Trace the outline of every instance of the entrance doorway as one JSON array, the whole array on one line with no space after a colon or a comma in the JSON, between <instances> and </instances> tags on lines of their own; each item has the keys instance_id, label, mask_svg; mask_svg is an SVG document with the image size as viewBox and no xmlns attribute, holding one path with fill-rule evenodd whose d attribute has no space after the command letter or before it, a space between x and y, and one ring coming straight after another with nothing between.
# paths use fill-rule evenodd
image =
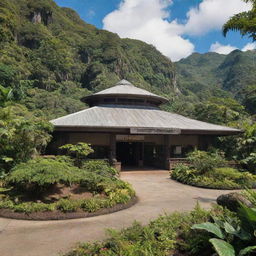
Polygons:
<instances>
[{"instance_id":1,"label":"entrance doorway","mask_svg":"<svg viewBox=\"0 0 256 256\"><path fill-rule=\"evenodd\" d=\"M121 162L123 167L124 166L133 167L137 166L142 167L143 165L143 143L141 142L117 142L116 147L116 151L117 161Z\"/></svg>"}]
</instances>

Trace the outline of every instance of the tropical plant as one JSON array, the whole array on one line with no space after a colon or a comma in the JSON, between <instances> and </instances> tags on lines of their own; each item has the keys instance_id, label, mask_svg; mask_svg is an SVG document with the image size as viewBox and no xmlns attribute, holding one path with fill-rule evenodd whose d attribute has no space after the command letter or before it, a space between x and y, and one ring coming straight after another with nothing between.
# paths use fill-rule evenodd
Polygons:
<instances>
[{"instance_id":1,"label":"tropical plant","mask_svg":"<svg viewBox=\"0 0 256 256\"><path fill-rule=\"evenodd\" d=\"M235 15L228 20L224 25L223 28L223 33L225 37L230 30L239 31L243 36L247 35L253 39L255 42L256 38L256 1L254 0L243 0L244 2L253 4L252 5L252 9Z\"/></svg>"},{"instance_id":2,"label":"tropical plant","mask_svg":"<svg viewBox=\"0 0 256 256\"><path fill-rule=\"evenodd\" d=\"M171 172L171 178L185 184L201 187L221 189L236 189L248 187L249 188L254 188L256 184L256 177L248 172L241 172L235 169L227 167L216 168L203 174L195 169L183 164L178 164Z\"/></svg>"},{"instance_id":3,"label":"tropical plant","mask_svg":"<svg viewBox=\"0 0 256 256\"><path fill-rule=\"evenodd\" d=\"M208 222L200 224L196 224L192 226L192 229L206 230L215 237L209 240L212 245L219 256L240 256L249 255L256 250L256 240L255 236L256 226L256 209L242 205L237 215L238 218L227 218L223 221L213 216L214 223Z\"/></svg>"},{"instance_id":4,"label":"tropical plant","mask_svg":"<svg viewBox=\"0 0 256 256\"><path fill-rule=\"evenodd\" d=\"M28 162L19 164L12 169L9 175L5 179L6 183L20 191L34 193L39 194L48 190L52 186L59 184L64 184L69 185L73 183L79 183L83 176L80 170L65 163L62 163L53 159L45 159L40 157L29 161Z\"/></svg>"},{"instance_id":5,"label":"tropical plant","mask_svg":"<svg viewBox=\"0 0 256 256\"><path fill-rule=\"evenodd\" d=\"M60 149L64 150L69 155L75 159L75 165L79 167L82 167L83 161L86 160L87 156L95 151L92 149L90 144L80 142L75 145L71 144L67 144L60 147Z\"/></svg>"},{"instance_id":6,"label":"tropical plant","mask_svg":"<svg viewBox=\"0 0 256 256\"><path fill-rule=\"evenodd\" d=\"M106 177L111 178L116 177L118 173L116 169L112 167L111 167L109 163L103 160L88 160L84 162L82 166L83 169L89 172L100 175Z\"/></svg>"},{"instance_id":7,"label":"tropical plant","mask_svg":"<svg viewBox=\"0 0 256 256\"><path fill-rule=\"evenodd\" d=\"M238 158L243 159L247 157L252 153L256 152L256 123L250 124L252 123L245 123L243 126L244 133L237 139L237 144Z\"/></svg>"},{"instance_id":8,"label":"tropical plant","mask_svg":"<svg viewBox=\"0 0 256 256\"><path fill-rule=\"evenodd\" d=\"M256 174L256 153L251 153L248 157L242 160L241 161L242 164L245 165L249 172L250 171L252 173Z\"/></svg>"},{"instance_id":9,"label":"tropical plant","mask_svg":"<svg viewBox=\"0 0 256 256\"><path fill-rule=\"evenodd\" d=\"M202 173L207 173L208 171L212 171L214 168L221 167L225 166L226 163L224 158L221 154L217 152L213 153L197 150L194 151L188 154L188 159L191 164L193 167L193 168Z\"/></svg>"},{"instance_id":10,"label":"tropical plant","mask_svg":"<svg viewBox=\"0 0 256 256\"><path fill-rule=\"evenodd\" d=\"M156 256L179 255L203 255L205 256L212 255L213 251L208 242L210 235L206 233L202 233L191 229L191 226L195 223L199 223L210 219L211 214L217 214L221 217L224 216L231 216L231 213L222 208L215 208L208 212L197 205L191 212L181 213L177 212L160 216L146 225L143 225L137 222L133 223L133 225L120 231L114 230L108 230L108 238L104 241L99 241L92 243L81 244L76 248L70 251L66 256L113 256L117 255L132 256Z\"/></svg>"},{"instance_id":11,"label":"tropical plant","mask_svg":"<svg viewBox=\"0 0 256 256\"><path fill-rule=\"evenodd\" d=\"M46 146L52 137L48 134L52 131L52 125L47 121L44 118L36 117L24 107L20 105L15 105L4 108L1 108L0 115L0 167L7 171L16 164L27 160L43 151Z\"/></svg>"}]
</instances>

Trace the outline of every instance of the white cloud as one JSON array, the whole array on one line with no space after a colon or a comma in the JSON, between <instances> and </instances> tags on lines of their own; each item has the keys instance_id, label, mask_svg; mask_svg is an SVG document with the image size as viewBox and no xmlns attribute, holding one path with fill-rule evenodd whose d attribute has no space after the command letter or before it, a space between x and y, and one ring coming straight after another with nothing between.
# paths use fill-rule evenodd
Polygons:
<instances>
[{"instance_id":1,"label":"white cloud","mask_svg":"<svg viewBox=\"0 0 256 256\"><path fill-rule=\"evenodd\" d=\"M181 36L183 32L183 25L178 24L175 20L169 22L165 19L169 17L169 13L165 9L172 4L172 0L124 0L120 5L118 9L112 12L103 19L104 29L117 33L124 38L126 37L134 39L138 39L153 45L165 55L169 57L174 61L175 61L188 56L194 51L194 46L190 41L185 39Z\"/></svg>"},{"instance_id":2,"label":"white cloud","mask_svg":"<svg viewBox=\"0 0 256 256\"><path fill-rule=\"evenodd\" d=\"M255 50L256 50L256 43L255 42L253 43L249 43L245 45L242 49L242 51Z\"/></svg>"},{"instance_id":3,"label":"white cloud","mask_svg":"<svg viewBox=\"0 0 256 256\"><path fill-rule=\"evenodd\" d=\"M252 8L252 4L246 3L241 0L203 0L198 7L194 7L190 9L190 10L187 14L188 19L185 25L185 33L192 35L201 35L206 33L212 30L216 30L220 29L227 20L233 15L241 12L250 10Z\"/></svg>"},{"instance_id":4,"label":"white cloud","mask_svg":"<svg viewBox=\"0 0 256 256\"><path fill-rule=\"evenodd\" d=\"M188 56L193 52L195 47L189 39L185 39L183 35L201 35L215 29L220 29L223 24L227 21L229 17L239 12L249 10L251 5L246 3L241 0L204 0L196 7L190 9L187 14L187 20L182 24L177 22L177 20L171 20L170 13L166 8L171 6L173 0L121 0L119 7L115 10L107 15L103 20L103 28L116 33L123 38L128 38L137 39L153 45L161 52L175 61ZM230 45L220 45L213 44L211 50L225 54L237 48Z\"/></svg>"},{"instance_id":5,"label":"white cloud","mask_svg":"<svg viewBox=\"0 0 256 256\"><path fill-rule=\"evenodd\" d=\"M235 50L238 49L237 47L229 45L223 45L218 42L217 42L213 44L212 44L210 48L210 52L215 52L220 54L224 54L226 55Z\"/></svg>"}]
</instances>

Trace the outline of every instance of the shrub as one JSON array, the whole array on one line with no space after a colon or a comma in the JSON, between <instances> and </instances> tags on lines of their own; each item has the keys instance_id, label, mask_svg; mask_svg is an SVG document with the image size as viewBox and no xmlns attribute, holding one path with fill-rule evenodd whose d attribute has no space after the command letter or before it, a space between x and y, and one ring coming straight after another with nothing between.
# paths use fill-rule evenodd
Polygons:
<instances>
[{"instance_id":1,"label":"shrub","mask_svg":"<svg viewBox=\"0 0 256 256\"><path fill-rule=\"evenodd\" d=\"M209 232L213 237L209 241L213 246L218 255L223 256L228 255L232 256L239 255L251 255L251 253L256 251L255 241L256 219L256 210L253 208L249 208L246 206L241 204L241 207L238 212L236 217L231 218L229 217L222 220L217 217L219 216L213 216L214 223L210 222L207 222L200 224L193 225L193 229L205 230Z\"/></svg>"},{"instance_id":2,"label":"shrub","mask_svg":"<svg viewBox=\"0 0 256 256\"><path fill-rule=\"evenodd\" d=\"M16 203L9 199L5 199L5 200L0 201L0 209L10 209L16 212L23 212L28 214L34 212L53 211L55 210L55 204L38 203L34 202L30 202Z\"/></svg>"},{"instance_id":3,"label":"shrub","mask_svg":"<svg viewBox=\"0 0 256 256\"><path fill-rule=\"evenodd\" d=\"M254 174L256 174L256 153L251 153L250 155L241 161L242 165L244 165L247 169L249 171Z\"/></svg>"},{"instance_id":4,"label":"shrub","mask_svg":"<svg viewBox=\"0 0 256 256\"><path fill-rule=\"evenodd\" d=\"M196 186L209 188L224 189L236 189L248 187L249 188L255 187L256 183L256 177L248 172L241 172L235 169L226 167L220 168L216 168L211 171L209 171L203 175L198 171L190 167L183 164L179 164L181 165L177 165L171 173L171 178L185 184Z\"/></svg>"},{"instance_id":5,"label":"shrub","mask_svg":"<svg viewBox=\"0 0 256 256\"><path fill-rule=\"evenodd\" d=\"M79 143L75 145L71 144L67 144L60 147L60 149L65 150L67 153L69 155L75 159L75 165L79 167L82 167L83 159L84 161L89 154L94 152L95 151L91 148L90 144L79 142L81 143Z\"/></svg>"},{"instance_id":6,"label":"shrub","mask_svg":"<svg viewBox=\"0 0 256 256\"><path fill-rule=\"evenodd\" d=\"M116 169L111 167L108 162L101 160L89 160L85 162L84 162L82 166L83 169L89 172L95 173L96 174L101 175L105 177L113 178L113 177L117 176L118 172L117 173Z\"/></svg>"},{"instance_id":7,"label":"shrub","mask_svg":"<svg viewBox=\"0 0 256 256\"><path fill-rule=\"evenodd\" d=\"M29 213L38 212L51 211L55 210L55 204L38 203L34 202L23 202L25 203L16 204L12 205L14 206L12 207L15 212L20 212Z\"/></svg>"},{"instance_id":8,"label":"shrub","mask_svg":"<svg viewBox=\"0 0 256 256\"><path fill-rule=\"evenodd\" d=\"M101 208L103 207L105 208L104 200L105 202L105 200L94 198L90 198L92 199L85 200L82 202L81 207L84 211L91 212L95 212Z\"/></svg>"},{"instance_id":9,"label":"shrub","mask_svg":"<svg viewBox=\"0 0 256 256\"><path fill-rule=\"evenodd\" d=\"M197 150L189 154L188 159L192 165L194 169L195 169L202 173L207 173L205 172L211 171L215 168L221 167L225 166L225 160L218 152L212 153Z\"/></svg>"},{"instance_id":10,"label":"shrub","mask_svg":"<svg viewBox=\"0 0 256 256\"><path fill-rule=\"evenodd\" d=\"M10 174L6 179L7 183L14 186L16 188L26 192L37 193L41 193L47 190L50 186L58 183L63 184L69 185L72 183L76 183L80 181L82 173L79 169L58 161L52 159L36 158L38 159L28 161L28 162L20 164L13 168Z\"/></svg>"},{"instance_id":11,"label":"shrub","mask_svg":"<svg viewBox=\"0 0 256 256\"><path fill-rule=\"evenodd\" d=\"M186 184L191 184L195 177L196 174L197 176L196 170L190 169L190 167L184 164L177 164L171 173L171 177L175 180L179 181Z\"/></svg>"},{"instance_id":12,"label":"shrub","mask_svg":"<svg viewBox=\"0 0 256 256\"><path fill-rule=\"evenodd\" d=\"M247 198L245 199L248 199L255 209L256 207L256 192L255 190L247 189L245 190L244 190L242 194Z\"/></svg>"},{"instance_id":13,"label":"shrub","mask_svg":"<svg viewBox=\"0 0 256 256\"><path fill-rule=\"evenodd\" d=\"M106 165L105 176L94 173L93 168L89 171L72 166L69 158L61 157L62 158L54 159L38 158L19 165L15 167L6 179L7 185L13 185L15 189L12 190L8 189L3 190L4 194L0 198L0 209L5 208L20 212L30 213L40 211L48 211L59 210L63 212L73 212L78 210L82 210L90 212L94 212L102 208L108 208L120 203L127 203L131 198L135 196L135 192L129 184L116 178L105 177L108 176L112 176L112 173L108 171L110 166ZM29 198L44 200L44 193L52 188L57 184L61 184L69 186L71 183L77 184L95 195L93 198L87 199L75 200L67 198L63 198L56 202L52 203L45 203L30 201L24 201L24 198L28 199ZM100 165L101 167L101 163L96 163ZM96 165L90 165L94 167Z\"/></svg>"},{"instance_id":14,"label":"shrub","mask_svg":"<svg viewBox=\"0 0 256 256\"><path fill-rule=\"evenodd\" d=\"M56 204L56 208L61 211L64 212L74 212L78 210L80 208L81 202L78 200L60 199L62 200L59 200Z\"/></svg>"},{"instance_id":15,"label":"shrub","mask_svg":"<svg viewBox=\"0 0 256 256\"><path fill-rule=\"evenodd\" d=\"M74 212L80 209L87 212L93 212L97 211L102 208L108 208L112 207L117 204L126 203L131 200L131 198L135 196L135 192L132 188L131 185L123 181L116 181L110 180L110 182L103 183L99 185L99 190L105 193L105 197L101 197L97 195L95 197L88 199L75 200L66 198L66 199L63 198L58 201L54 203L23 202L17 199L19 197L13 198L7 196L1 199L0 200L0 209L9 209L13 210L17 212L22 212L29 213L43 211L50 211L59 210L63 212Z\"/></svg>"},{"instance_id":16,"label":"shrub","mask_svg":"<svg viewBox=\"0 0 256 256\"><path fill-rule=\"evenodd\" d=\"M155 220L151 221L148 225L144 226L137 222L136 222L130 227L120 231L112 230L108 230L108 238L102 242L97 242L92 244L88 243L80 245L78 248L74 249L65 256L101 256L106 255L110 256L119 255L141 255L156 256L173 255L177 250L189 252L193 251L193 255L203 255L201 254L205 249L207 240L210 238L206 235L195 236L198 232L191 229L192 224L209 220L210 212L204 210L197 206L194 210L189 213L173 213L169 215L165 215L161 216ZM178 252L177 255L181 255Z\"/></svg>"},{"instance_id":17,"label":"shrub","mask_svg":"<svg viewBox=\"0 0 256 256\"><path fill-rule=\"evenodd\" d=\"M74 161L70 156L62 155L57 155L54 159L59 162L62 163L64 163L71 166L74 166Z\"/></svg>"},{"instance_id":18,"label":"shrub","mask_svg":"<svg viewBox=\"0 0 256 256\"><path fill-rule=\"evenodd\" d=\"M42 118L36 117L31 114L24 106L18 105L16 105L3 108L0 109L0 169L2 169L6 172L9 172L12 167L19 163L27 161L36 155L41 153L49 142L51 138L50 134L49 134L52 130L52 125L47 121Z\"/></svg>"}]
</instances>

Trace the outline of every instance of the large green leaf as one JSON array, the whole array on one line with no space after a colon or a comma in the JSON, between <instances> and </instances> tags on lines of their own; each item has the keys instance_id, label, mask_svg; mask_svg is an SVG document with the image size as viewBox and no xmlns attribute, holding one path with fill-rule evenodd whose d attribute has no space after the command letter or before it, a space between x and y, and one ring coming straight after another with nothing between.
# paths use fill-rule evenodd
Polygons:
<instances>
[{"instance_id":1,"label":"large green leaf","mask_svg":"<svg viewBox=\"0 0 256 256\"><path fill-rule=\"evenodd\" d=\"M256 209L252 208L250 208L242 204L238 212L238 215L241 221L242 228L244 228L246 230L251 230L256 229Z\"/></svg>"},{"instance_id":2,"label":"large green leaf","mask_svg":"<svg viewBox=\"0 0 256 256\"><path fill-rule=\"evenodd\" d=\"M215 235L219 238L224 239L224 236L220 228L216 224L208 222L205 223L192 225L192 229L196 229L205 230L209 232L214 234Z\"/></svg>"},{"instance_id":3,"label":"large green leaf","mask_svg":"<svg viewBox=\"0 0 256 256\"><path fill-rule=\"evenodd\" d=\"M213 238L213 239L208 240L212 243L212 246L213 244L215 250L218 254L220 256L236 256L235 253L235 251L232 245L222 240Z\"/></svg>"},{"instance_id":4,"label":"large green leaf","mask_svg":"<svg viewBox=\"0 0 256 256\"><path fill-rule=\"evenodd\" d=\"M248 247L247 247L244 249L240 251L238 256L244 256L251 252L256 250L256 246L250 246Z\"/></svg>"},{"instance_id":5,"label":"large green leaf","mask_svg":"<svg viewBox=\"0 0 256 256\"><path fill-rule=\"evenodd\" d=\"M226 232L230 234L235 235L238 233L237 231L230 223L226 222L224 224L224 228Z\"/></svg>"}]
</instances>

